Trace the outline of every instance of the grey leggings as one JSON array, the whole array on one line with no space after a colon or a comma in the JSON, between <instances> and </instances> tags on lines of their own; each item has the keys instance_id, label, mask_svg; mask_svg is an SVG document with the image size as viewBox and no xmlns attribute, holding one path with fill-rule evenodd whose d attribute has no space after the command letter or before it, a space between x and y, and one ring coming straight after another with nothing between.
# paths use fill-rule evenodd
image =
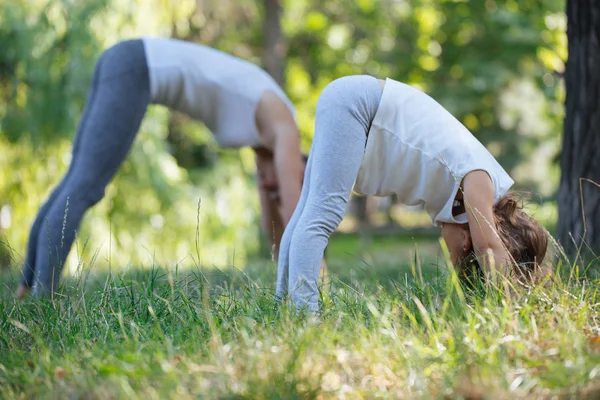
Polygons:
<instances>
[{"instance_id":1,"label":"grey leggings","mask_svg":"<svg viewBox=\"0 0 600 400\"><path fill-rule=\"evenodd\" d=\"M39 211L31 229L21 283L27 287L33 287L33 295L37 296L56 291L64 262L74 241L77 230L86 211L103 198L107 186L128 154L150 101L149 78L144 46L140 39L122 42L105 51L97 63L90 92L74 139L71 163L67 173Z\"/></svg>"},{"instance_id":2,"label":"grey leggings","mask_svg":"<svg viewBox=\"0 0 600 400\"><path fill-rule=\"evenodd\" d=\"M351 191L359 170L369 130L378 108L382 93L378 80L370 76L342 77L329 84L320 95L317 105L314 137L305 173L303 189L295 211L285 230L281 241L278 265L277 296L281 297L290 292L292 302L296 308L314 312L318 311L318 282L321 259L329 238L342 220Z\"/></svg>"}]
</instances>

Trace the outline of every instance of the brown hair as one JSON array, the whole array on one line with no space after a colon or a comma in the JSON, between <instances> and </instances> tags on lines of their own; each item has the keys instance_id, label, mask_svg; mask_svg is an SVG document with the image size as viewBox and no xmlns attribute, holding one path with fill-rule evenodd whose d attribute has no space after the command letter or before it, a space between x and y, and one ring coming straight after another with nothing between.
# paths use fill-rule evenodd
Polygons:
<instances>
[{"instance_id":1,"label":"brown hair","mask_svg":"<svg viewBox=\"0 0 600 400\"><path fill-rule=\"evenodd\" d=\"M548 239L547 232L540 223L523 211L524 200L518 200L513 193L509 192L500 198L493 208L495 226L501 240L512 259L514 273L518 279L535 280L542 271L542 266L548 247ZM461 269L465 278L475 272L480 277L481 271L472 248L463 260Z\"/></svg>"}]
</instances>

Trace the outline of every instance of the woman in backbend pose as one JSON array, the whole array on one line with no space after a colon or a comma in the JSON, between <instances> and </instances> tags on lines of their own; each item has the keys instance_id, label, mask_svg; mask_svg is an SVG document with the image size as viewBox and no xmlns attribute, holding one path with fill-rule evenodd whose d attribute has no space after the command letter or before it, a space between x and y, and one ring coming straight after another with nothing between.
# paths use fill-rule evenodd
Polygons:
<instances>
[{"instance_id":1,"label":"woman in backbend pose","mask_svg":"<svg viewBox=\"0 0 600 400\"><path fill-rule=\"evenodd\" d=\"M282 90L268 74L257 66L214 49L183 41L159 38L146 38L120 42L104 52L97 63L90 92L73 144L73 156L68 172L41 208L32 226L18 295L23 297L31 287L35 296L57 290L61 270L85 212L103 198L105 189L128 154L149 103L161 104L203 122L212 132L217 143L222 147L237 148L248 146L255 149L261 205L263 210L262 225L269 233L275 231L272 242L278 246L283 229L292 215L300 194L304 167L300 150L299 132L295 122L293 105Z\"/></svg>"},{"instance_id":2,"label":"woman in backbend pose","mask_svg":"<svg viewBox=\"0 0 600 400\"><path fill-rule=\"evenodd\" d=\"M320 260L329 237L342 220L351 189L363 194L382 196L396 194L405 205L423 205L435 225L439 226L455 266L463 265L468 259L488 275L494 267L506 276L513 272L532 273L544 258L547 246L545 230L519 208L509 189L514 182L481 143L458 121L431 97L412 87L390 79L383 81L370 76L349 76L333 81L322 91L317 105L314 137L299 202L282 238L278 264L277 293L279 297L289 294L295 307L318 311L318 280Z\"/></svg>"}]
</instances>

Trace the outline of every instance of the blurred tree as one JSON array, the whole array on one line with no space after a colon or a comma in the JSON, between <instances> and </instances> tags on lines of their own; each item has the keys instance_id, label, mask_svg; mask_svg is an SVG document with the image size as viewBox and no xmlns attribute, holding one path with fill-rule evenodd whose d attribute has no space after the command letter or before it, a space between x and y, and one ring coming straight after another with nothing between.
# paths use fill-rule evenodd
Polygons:
<instances>
[{"instance_id":1,"label":"blurred tree","mask_svg":"<svg viewBox=\"0 0 600 400\"><path fill-rule=\"evenodd\" d=\"M265 69L275 80L278 83L283 86L284 82L284 67L286 52L285 46L282 35L281 26L281 6L279 0L264 0L263 4L264 10L264 20L263 27L264 47L263 57Z\"/></svg>"},{"instance_id":2,"label":"blurred tree","mask_svg":"<svg viewBox=\"0 0 600 400\"><path fill-rule=\"evenodd\" d=\"M544 0L521 2L510 0L491 0L472 2L441 0L341 0L334 2L322 2L315 0L290 0L287 6L286 26L289 37L289 61L291 65L301 64L317 92L330 81L343 75L367 73L382 78L388 77L414 85L424 90L442 104L472 131L494 154L510 173L533 154L541 143L558 137L558 132L552 129L561 120L559 105L561 90L554 72L562 72L561 27L557 20L562 15L564 0ZM521 174L519 183L526 187L544 185L548 174L539 177L529 176L530 169ZM548 150L539 164L546 164L535 168L545 170L554 154ZM546 188L545 195L552 195L552 189Z\"/></svg>"},{"instance_id":3,"label":"blurred tree","mask_svg":"<svg viewBox=\"0 0 600 400\"><path fill-rule=\"evenodd\" d=\"M600 94L600 3L593 0L567 0L567 9L568 61L566 67L566 113L561 160L562 172L558 199L559 213L558 235L560 242L570 256L577 255L579 248L585 255L590 250L597 257L600 252L600 179Z\"/></svg>"},{"instance_id":4,"label":"blurred tree","mask_svg":"<svg viewBox=\"0 0 600 400\"><path fill-rule=\"evenodd\" d=\"M76 113L87 93L87 80L100 46L88 26L92 17L107 6L106 0L97 0L90 2L62 2L50 1L41 6L31 5L26 1L0 1L0 41L4 49L0 54L0 82L4 106L0 113L2 134L13 143L27 136L34 146L38 147L71 135L77 120Z\"/></svg>"},{"instance_id":5,"label":"blurred tree","mask_svg":"<svg viewBox=\"0 0 600 400\"><path fill-rule=\"evenodd\" d=\"M265 69L280 86L284 87L284 74L286 55L286 49L281 28L281 18L282 8L279 0L264 0L262 4L263 8L263 18L262 39L264 47L262 53L262 63ZM261 232L260 239L260 254L267 257L272 255L272 250L270 236L272 236L272 232Z\"/></svg>"}]
</instances>

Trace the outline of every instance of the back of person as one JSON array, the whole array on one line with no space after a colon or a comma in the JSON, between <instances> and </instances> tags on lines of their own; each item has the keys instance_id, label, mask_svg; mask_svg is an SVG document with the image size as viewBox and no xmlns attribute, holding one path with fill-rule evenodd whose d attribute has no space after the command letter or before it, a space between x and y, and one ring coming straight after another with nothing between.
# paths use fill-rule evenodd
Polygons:
<instances>
[{"instance_id":1,"label":"back of person","mask_svg":"<svg viewBox=\"0 0 600 400\"><path fill-rule=\"evenodd\" d=\"M201 121L210 129L219 145L223 147L237 148L246 146L257 147L262 145L255 123L255 111L260 100L265 91L271 91L278 95L294 114L293 105L279 86L264 70L249 62L206 46L175 39L147 37L143 38L149 72L151 96L152 102L163 105L186 114L197 120Z\"/></svg>"},{"instance_id":2,"label":"back of person","mask_svg":"<svg viewBox=\"0 0 600 400\"><path fill-rule=\"evenodd\" d=\"M369 131L364 155L354 189L359 193L379 196L397 194L402 203L408 205L423 205L436 226L445 222L467 223L466 213L459 216L452 216L452 208L464 175L474 170L486 170L494 185L496 202L515 183L484 146L453 116L430 96L410 86L387 78L378 108Z\"/></svg>"}]
</instances>

